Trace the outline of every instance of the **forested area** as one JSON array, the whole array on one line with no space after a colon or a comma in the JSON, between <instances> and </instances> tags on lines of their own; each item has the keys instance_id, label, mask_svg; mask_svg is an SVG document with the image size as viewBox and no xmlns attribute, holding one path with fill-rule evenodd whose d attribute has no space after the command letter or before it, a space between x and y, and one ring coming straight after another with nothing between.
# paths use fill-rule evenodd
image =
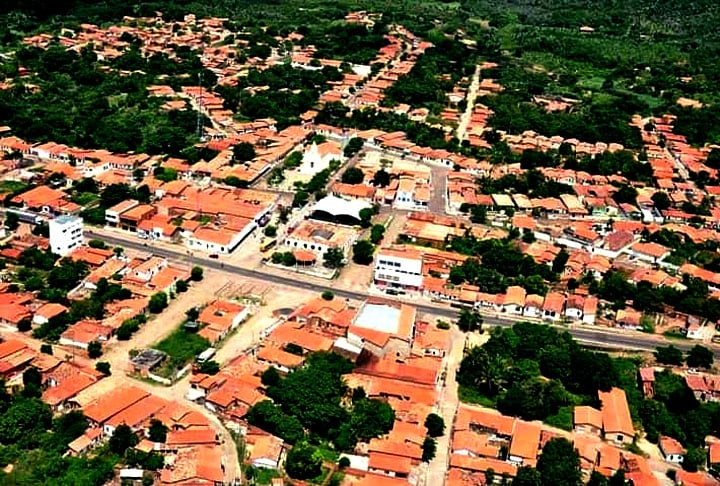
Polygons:
<instances>
[{"instance_id":1,"label":"forested area","mask_svg":"<svg viewBox=\"0 0 720 486\"><path fill-rule=\"evenodd\" d=\"M88 426L88 421L80 411L73 411L54 418L50 407L39 399L41 374L34 368L29 368L23 376L25 388L22 394L11 395L6 391L4 382L0 388L0 463L2 467L13 463L13 468L7 472L0 472L0 485L62 485L81 484L91 486L104 484L114 476L113 468L120 458L106 447L91 458L64 457L68 444L83 433Z\"/></svg>"},{"instance_id":2,"label":"forested area","mask_svg":"<svg viewBox=\"0 0 720 486\"><path fill-rule=\"evenodd\" d=\"M191 77L201 69L197 56L193 54L196 64L189 60L181 65L160 55L145 59L132 50L114 61L119 69L145 70L147 74L137 72L125 75L115 72L103 73L94 53L86 49L79 54L59 46L53 46L45 51L26 46L17 51L16 59L4 62L1 67L7 75L15 75L19 65L37 73L9 90L0 90L0 123L11 126L19 137L33 141L52 141L85 148L96 148L119 152L137 151L152 154L181 155L182 150L195 143L197 116L192 110L162 111L163 99L148 97L146 87L154 83L157 75L164 73L174 76L169 81L170 85L197 84L197 77ZM192 74L187 78L182 78L182 74Z\"/></svg>"},{"instance_id":3,"label":"forested area","mask_svg":"<svg viewBox=\"0 0 720 486\"><path fill-rule=\"evenodd\" d=\"M363 389L348 390L341 375L352 372L354 366L350 361L336 354L323 352L317 352L307 357L305 366L293 371L283 379L272 366L262 376L263 383L267 388L267 395L275 402L263 401L251 407L247 414L248 422L272 433L292 444L307 440L318 444L318 439L332 443L337 450L344 451L351 450L359 440L367 441L391 430L395 419L395 413L387 403L380 400L367 398Z\"/></svg>"},{"instance_id":4,"label":"forested area","mask_svg":"<svg viewBox=\"0 0 720 486\"><path fill-rule=\"evenodd\" d=\"M568 429L572 428L572 407L578 405L600 406L597 391L618 387L625 391L633 421L641 425L650 441L657 442L659 434L673 436L690 449L702 447L706 436L720 432L720 403L699 403L682 376L668 371L656 373L655 394L652 399L643 398L638 388L637 375L640 362L632 358L612 358L607 354L583 349L567 332L560 332L547 326L528 323L519 323L508 329L494 328L487 344L471 349L461 363L458 375L462 398L495 407L502 413L528 420L542 420L553 425Z\"/></svg>"},{"instance_id":5,"label":"forested area","mask_svg":"<svg viewBox=\"0 0 720 486\"><path fill-rule=\"evenodd\" d=\"M524 287L528 294L546 295L548 288L545 281L558 281L557 267L536 263L531 256L523 254L513 240L480 240L469 234L462 237L452 238L448 249L461 254L471 256L465 262L451 269L449 279L455 285L466 282L479 287L481 292L494 293L504 293L509 285L518 285ZM564 255L567 260L567 253L562 253L558 255Z\"/></svg>"}]
</instances>

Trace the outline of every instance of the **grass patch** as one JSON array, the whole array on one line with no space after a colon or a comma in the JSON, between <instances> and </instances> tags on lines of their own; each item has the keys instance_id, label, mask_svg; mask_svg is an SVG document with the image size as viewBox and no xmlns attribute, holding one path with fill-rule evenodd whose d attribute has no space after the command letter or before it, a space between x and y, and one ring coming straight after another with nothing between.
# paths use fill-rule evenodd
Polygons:
<instances>
[{"instance_id":1,"label":"grass patch","mask_svg":"<svg viewBox=\"0 0 720 486\"><path fill-rule=\"evenodd\" d=\"M683 334L677 330L669 330L664 332L663 331L663 336L669 339L678 340L687 340L687 337Z\"/></svg>"},{"instance_id":2,"label":"grass patch","mask_svg":"<svg viewBox=\"0 0 720 486\"><path fill-rule=\"evenodd\" d=\"M321 456L323 460L328 462L337 463L339 459L340 455L336 450L332 449L328 443L324 442L318 445L316 450L317 454Z\"/></svg>"},{"instance_id":3,"label":"grass patch","mask_svg":"<svg viewBox=\"0 0 720 486\"><path fill-rule=\"evenodd\" d=\"M87 192L81 192L76 194L71 197L71 201L82 206L86 206L99 200L99 196L93 193Z\"/></svg>"},{"instance_id":4,"label":"grass patch","mask_svg":"<svg viewBox=\"0 0 720 486\"><path fill-rule=\"evenodd\" d=\"M481 394L475 390L463 386L459 386L458 394L461 401L466 403L477 404L486 407L493 408L497 408L496 399L491 398Z\"/></svg>"},{"instance_id":5,"label":"grass patch","mask_svg":"<svg viewBox=\"0 0 720 486\"><path fill-rule=\"evenodd\" d=\"M280 478L283 476L279 471L270 469L262 468L256 468L255 471L255 484L262 485L271 485L274 478Z\"/></svg>"},{"instance_id":6,"label":"grass patch","mask_svg":"<svg viewBox=\"0 0 720 486\"><path fill-rule=\"evenodd\" d=\"M8 180L0 181L0 194L3 194L19 192L24 190L29 186L23 182Z\"/></svg>"},{"instance_id":7,"label":"grass patch","mask_svg":"<svg viewBox=\"0 0 720 486\"><path fill-rule=\"evenodd\" d=\"M543 421L547 424L561 429L571 431L573 428L573 406L566 406L560 408L557 414L549 416Z\"/></svg>"},{"instance_id":8,"label":"grass patch","mask_svg":"<svg viewBox=\"0 0 720 486\"><path fill-rule=\"evenodd\" d=\"M205 338L200 336L195 333L186 331L181 325L168 336L156 344L153 348L165 353L169 356L158 371L159 376L169 376L189 363L199 354L210 347L210 342Z\"/></svg>"}]
</instances>

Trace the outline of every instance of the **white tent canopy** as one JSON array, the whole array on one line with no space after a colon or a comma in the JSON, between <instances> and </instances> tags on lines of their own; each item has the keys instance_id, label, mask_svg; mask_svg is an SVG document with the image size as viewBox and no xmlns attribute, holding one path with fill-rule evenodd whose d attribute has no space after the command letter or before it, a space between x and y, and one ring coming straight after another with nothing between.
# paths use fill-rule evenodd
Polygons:
<instances>
[{"instance_id":1,"label":"white tent canopy","mask_svg":"<svg viewBox=\"0 0 720 486\"><path fill-rule=\"evenodd\" d=\"M360 220L360 211L364 209L371 209L372 207L369 203L359 200L348 200L330 195L317 202L312 209L312 212L322 211L335 217L342 216L352 217Z\"/></svg>"}]
</instances>

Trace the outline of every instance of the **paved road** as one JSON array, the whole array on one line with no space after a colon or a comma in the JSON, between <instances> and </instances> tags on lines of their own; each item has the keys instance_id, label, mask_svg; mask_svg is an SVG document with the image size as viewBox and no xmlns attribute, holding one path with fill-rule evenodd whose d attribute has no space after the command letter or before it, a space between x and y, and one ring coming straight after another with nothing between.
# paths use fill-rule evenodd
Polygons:
<instances>
[{"instance_id":1,"label":"paved road","mask_svg":"<svg viewBox=\"0 0 720 486\"><path fill-rule=\"evenodd\" d=\"M673 344L686 352L696 343L689 341L671 341L661 336L617 330L608 330L586 326L565 326L559 325L555 327L568 330L576 340L586 345L612 349L650 351L661 345ZM210 268L235 274L242 277L261 280L269 284L287 285L317 293L329 291L340 297L355 300L366 300L370 293L349 290L338 287L338 281L326 284L310 281L305 277L291 273L280 275L268 273L261 270L250 269L212 259L194 256L192 263ZM187 264L186 250L180 247L176 250L148 246L133 236L123 237L98 232L94 234L90 231L85 232L92 237L99 237L112 245L121 246L139 251L152 251L154 254ZM407 299L419 312L452 319L457 316L458 310L442 304L421 303ZM485 325L508 327L522 319L518 317L505 317L485 314L484 319ZM715 352L716 359L720 359L720 350L717 346L709 345Z\"/></svg>"}]
</instances>

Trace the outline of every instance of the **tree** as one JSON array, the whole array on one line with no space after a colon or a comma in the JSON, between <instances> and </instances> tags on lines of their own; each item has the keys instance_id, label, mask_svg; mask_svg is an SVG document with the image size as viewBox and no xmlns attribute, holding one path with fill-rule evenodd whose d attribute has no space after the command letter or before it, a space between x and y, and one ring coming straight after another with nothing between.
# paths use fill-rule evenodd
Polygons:
<instances>
[{"instance_id":1,"label":"tree","mask_svg":"<svg viewBox=\"0 0 720 486\"><path fill-rule=\"evenodd\" d=\"M220 370L220 366L217 362L212 360L209 360L204 362L199 365L199 372L204 374L213 375L217 374Z\"/></svg>"},{"instance_id":2,"label":"tree","mask_svg":"<svg viewBox=\"0 0 720 486\"><path fill-rule=\"evenodd\" d=\"M282 379L275 367L270 366L262 373L261 378L261 382L264 386L268 387L277 386Z\"/></svg>"},{"instance_id":3,"label":"tree","mask_svg":"<svg viewBox=\"0 0 720 486\"><path fill-rule=\"evenodd\" d=\"M32 366L24 371L22 376L23 386L23 395L27 397L38 397L41 395L42 375L36 367Z\"/></svg>"},{"instance_id":4,"label":"tree","mask_svg":"<svg viewBox=\"0 0 720 486\"><path fill-rule=\"evenodd\" d=\"M154 442L164 443L166 440L168 431L168 427L161 421L157 419L152 419L149 426L148 431L148 435L150 440Z\"/></svg>"},{"instance_id":5,"label":"tree","mask_svg":"<svg viewBox=\"0 0 720 486\"><path fill-rule=\"evenodd\" d=\"M287 474L294 479L309 479L317 477L322 471L322 457L317 453L316 448L306 443L295 444L288 454L285 467Z\"/></svg>"},{"instance_id":6,"label":"tree","mask_svg":"<svg viewBox=\"0 0 720 486\"><path fill-rule=\"evenodd\" d=\"M669 197L665 192L661 191L657 191L650 197L656 210L662 211L666 210L671 207L672 202Z\"/></svg>"},{"instance_id":7,"label":"tree","mask_svg":"<svg viewBox=\"0 0 720 486\"><path fill-rule=\"evenodd\" d=\"M351 465L351 463L350 459L346 456L341 456L338 462L338 466L340 470L345 469Z\"/></svg>"},{"instance_id":8,"label":"tree","mask_svg":"<svg viewBox=\"0 0 720 486\"><path fill-rule=\"evenodd\" d=\"M269 225L265 227L263 232L265 236L270 237L268 238L273 238L277 236L277 227L272 225Z\"/></svg>"},{"instance_id":9,"label":"tree","mask_svg":"<svg viewBox=\"0 0 720 486\"><path fill-rule=\"evenodd\" d=\"M342 183L354 185L358 184L362 184L364 180L364 174L362 170L356 167L350 167L342 174L341 181Z\"/></svg>"},{"instance_id":10,"label":"tree","mask_svg":"<svg viewBox=\"0 0 720 486\"><path fill-rule=\"evenodd\" d=\"M12 231L16 230L19 226L20 220L19 222L19 217L16 213L12 212L7 212L6 210L5 214L4 225L7 230Z\"/></svg>"},{"instance_id":11,"label":"tree","mask_svg":"<svg viewBox=\"0 0 720 486\"><path fill-rule=\"evenodd\" d=\"M17 327L18 331L22 332L26 332L31 330L32 328L32 321L28 318L24 318L18 322Z\"/></svg>"},{"instance_id":12,"label":"tree","mask_svg":"<svg viewBox=\"0 0 720 486\"><path fill-rule=\"evenodd\" d=\"M88 344L87 350L89 358L94 359L99 358L102 354L102 344L98 341L93 341Z\"/></svg>"},{"instance_id":13,"label":"tree","mask_svg":"<svg viewBox=\"0 0 720 486\"><path fill-rule=\"evenodd\" d=\"M374 244L378 244L383 239L385 231L385 226L381 224L376 224L372 226L370 240Z\"/></svg>"},{"instance_id":14,"label":"tree","mask_svg":"<svg viewBox=\"0 0 720 486\"><path fill-rule=\"evenodd\" d=\"M443 435L445 428L445 424L443 418L435 413L430 413L426 418L424 425L428 431L428 435L432 437L439 437Z\"/></svg>"},{"instance_id":15,"label":"tree","mask_svg":"<svg viewBox=\"0 0 720 486\"><path fill-rule=\"evenodd\" d=\"M243 162L253 160L256 156L256 152L252 144L245 142L243 142L234 146L233 151L233 156L235 160Z\"/></svg>"},{"instance_id":16,"label":"tree","mask_svg":"<svg viewBox=\"0 0 720 486\"><path fill-rule=\"evenodd\" d=\"M330 301L334 299L334 293L330 291L324 291L323 293L322 291L321 297L323 300Z\"/></svg>"},{"instance_id":17,"label":"tree","mask_svg":"<svg viewBox=\"0 0 720 486\"><path fill-rule=\"evenodd\" d=\"M201 281L203 278L203 268L198 266L194 266L191 270L191 280L194 281Z\"/></svg>"},{"instance_id":18,"label":"tree","mask_svg":"<svg viewBox=\"0 0 720 486\"><path fill-rule=\"evenodd\" d=\"M344 156L348 158L352 157L361 150L364 145L365 140L359 137L355 137L349 140L343 151Z\"/></svg>"},{"instance_id":19,"label":"tree","mask_svg":"<svg viewBox=\"0 0 720 486\"><path fill-rule=\"evenodd\" d=\"M570 441L564 438L555 438L547 442L543 448L537 463L537 469L540 474L542 484L548 486L561 484L565 486L573 486L582 484L582 478L580 468L580 461L578 452Z\"/></svg>"},{"instance_id":20,"label":"tree","mask_svg":"<svg viewBox=\"0 0 720 486\"><path fill-rule=\"evenodd\" d=\"M188 309L187 309L185 313L186 318L186 322L190 322L197 321L197 318L198 320L200 314L200 310L196 307L192 307Z\"/></svg>"},{"instance_id":21,"label":"tree","mask_svg":"<svg viewBox=\"0 0 720 486\"><path fill-rule=\"evenodd\" d=\"M512 486L542 486L540 474L537 470L529 466L523 466L517 470L516 476L512 482Z\"/></svg>"},{"instance_id":22,"label":"tree","mask_svg":"<svg viewBox=\"0 0 720 486\"><path fill-rule=\"evenodd\" d=\"M352 258L355 263L362 265L369 265L373 260L373 255L375 250L375 246L371 242L367 240L361 240L356 242L353 246L353 256Z\"/></svg>"},{"instance_id":23,"label":"tree","mask_svg":"<svg viewBox=\"0 0 720 486\"><path fill-rule=\"evenodd\" d=\"M370 227L372 223L372 218L376 212L370 208L365 208L359 211L361 227L366 228Z\"/></svg>"},{"instance_id":24,"label":"tree","mask_svg":"<svg viewBox=\"0 0 720 486\"><path fill-rule=\"evenodd\" d=\"M637 190L633 187L628 185L624 185L611 196L614 201L619 204L636 204L636 201L638 194Z\"/></svg>"},{"instance_id":25,"label":"tree","mask_svg":"<svg viewBox=\"0 0 720 486\"><path fill-rule=\"evenodd\" d=\"M386 402L376 399L363 398L354 402L349 422L349 430L345 430L354 437L362 441L368 441L373 438L377 437L390 431L395 421L395 413L391 406Z\"/></svg>"},{"instance_id":26,"label":"tree","mask_svg":"<svg viewBox=\"0 0 720 486\"><path fill-rule=\"evenodd\" d=\"M100 372L101 373L105 376L110 376L111 374L111 366L109 362L103 361L101 362L97 362L95 367L96 371Z\"/></svg>"},{"instance_id":27,"label":"tree","mask_svg":"<svg viewBox=\"0 0 720 486\"><path fill-rule=\"evenodd\" d=\"M711 368L714 361L714 355L713 351L701 345L694 345L689 351L687 355L686 362L687 366L694 368Z\"/></svg>"},{"instance_id":28,"label":"tree","mask_svg":"<svg viewBox=\"0 0 720 486\"><path fill-rule=\"evenodd\" d=\"M246 416L248 423L271 433L281 438L287 442L293 444L303 439L305 435L304 429L297 417L291 416L284 413L279 407L268 400L264 400L252 406L248 411Z\"/></svg>"},{"instance_id":29,"label":"tree","mask_svg":"<svg viewBox=\"0 0 720 486\"><path fill-rule=\"evenodd\" d=\"M422 445L422 462L430 462L435 457L437 448L437 443L435 439L431 437L426 437Z\"/></svg>"},{"instance_id":30,"label":"tree","mask_svg":"<svg viewBox=\"0 0 720 486\"><path fill-rule=\"evenodd\" d=\"M552 263L552 271L557 274L561 274L564 270L568 260L570 256L568 252L564 249L561 249L558 253L554 259Z\"/></svg>"},{"instance_id":31,"label":"tree","mask_svg":"<svg viewBox=\"0 0 720 486\"><path fill-rule=\"evenodd\" d=\"M109 447L112 452L119 455L123 455L128 448L135 446L138 442L138 437L127 424L121 424L116 427L114 432L109 441Z\"/></svg>"},{"instance_id":32,"label":"tree","mask_svg":"<svg viewBox=\"0 0 720 486\"><path fill-rule=\"evenodd\" d=\"M390 182L390 174L383 169L379 169L374 175L372 180L372 184L377 187L386 187Z\"/></svg>"},{"instance_id":33,"label":"tree","mask_svg":"<svg viewBox=\"0 0 720 486\"><path fill-rule=\"evenodd\" d=\"M483 323L483 319L480 313L474 310L462 309L459 314L457 324L459 329L464 332L474 332L481 329Z\"/></svg>"},{"instance_id":34,"label":"tree","mask_svg":"<svg viewBox=\"0 0 720 486\"><path fill-rule=\"evenodd\" d=\"M655 357L658 362L662 364L673 365L681 365L683 362L683 355L681 350L671 344L671 345L664 347L660 346L656 348Z\"/></svg>"},{"instance_id":35,"label":"tree","mask_svg":"<svg viewBox=\"0 0 720 486\"><path fill-rule=\"evenodd\" d=\"M52 345L44 343L40 347L40 352L44 354L53 355L53 352Z\"/></svg>"},{"instance_id":36,"label":"tree","mask_svg":"<svg viewBox=\"0 0 720 486\"><path fill-rule=\"evenodd\" d=\"M187 291L189 287L189 284L184 280L178 280L175 284L175 288L178 293L183 293Z\"/></svg>"},{"instance_id":37,"label":"tree","mask_svg":"<svg viewBox=\"0 0 720 486\"><path fill-rule=\"evenodd\" d=\"M706 456L706 451L701 447L695 447L688 450L684 457L682 465L683 469L689 472L696 472L701 467L705 464Z\"/></svg>"},{"instance_id":38,"label":"tree","mask_svg":"<svg viewBox=\"0 0 720 486\"><path fill-rule=\"evenodd\" d=\"M323 255L323 265L328 268L334 269L341 268L344 264L345 258L342 249L333 247L328 249Z\"/></svg>"},{"instance_id":39,"label":"tree","mask_svg":"<svg viewBox=\"0 0 720 486\"><path fill-rule=\"evenodd\" d=\"M148 311L154 314L162 312L168 305L168 295L164 292L158 292L151 296L148 305Z\"/></svg>"},{"instance_id":40,"label":"tree","mask_svg":"<svg viewBox=\"0 0 720 486\"><path fill-rule=\"evenodd\" d=\"M595 469L590 476L587 486L608 486L608 481L606 477L596 470Z\"/></svg>"}]
</instances>

